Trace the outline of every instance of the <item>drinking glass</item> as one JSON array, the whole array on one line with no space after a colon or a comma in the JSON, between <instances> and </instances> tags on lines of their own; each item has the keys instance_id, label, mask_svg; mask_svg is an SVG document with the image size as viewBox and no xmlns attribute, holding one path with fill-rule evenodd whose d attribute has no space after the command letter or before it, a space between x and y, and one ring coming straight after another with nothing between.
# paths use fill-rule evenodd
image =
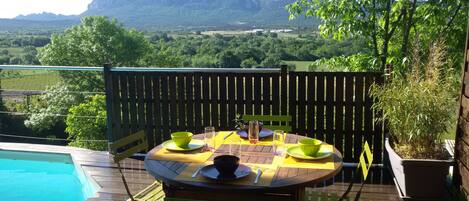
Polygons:
<instances>
[{"instance_id":1,"label":"drinking glass","mask_svg":"<svg viewBox=\"0 0 469 201\"><path fill-rule=\"evenodd\" d=\"M256 144L259 140L259 122L255 120L251 121L249 121L248 134L248 138L250 143L252 144Z\"/></svg>"},{"instance_id":2,"label":"drinking glass","mask_svg":"<svg viewBox=\"0 0 469 201\"><path fill-rule=\"evenodd\" d=\"M204 138L205 145L207 150L214 152L215 151L215 147L216 139L215 141L216 136L216 132L215 128L210 126L211 127L205 127Z\"/></svg>"},{"instance_id":3,"label":"drinking glass","mask_svg":"<svg viewBox=\"0 0 469 201\"><path fill-rule=\"evenodd\" d=\"M236 139L236 138L234 139L230 139L229 142L229 155L233 155L238 157L241 158L241 152L242 140L240 139Z\"/></svg>"},{"instance_id":4,"label":"drinking glass","mask_svg":"<svg viewBox=\"0 0 469 201\"><path fill-rule=\"evenodd\" d=\"M275 155L282 156L285 151L285 143L286 133L282 130L275 130L273 136L273 151Z\"/></svg>"}]
</instances>

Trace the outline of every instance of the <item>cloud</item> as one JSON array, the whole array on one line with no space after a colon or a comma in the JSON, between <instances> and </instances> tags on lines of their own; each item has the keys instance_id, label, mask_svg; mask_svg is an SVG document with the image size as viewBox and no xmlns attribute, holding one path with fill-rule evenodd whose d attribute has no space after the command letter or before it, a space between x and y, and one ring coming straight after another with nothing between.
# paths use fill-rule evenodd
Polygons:
<instances>
[{"instance_id":1,"label":"cloud","mask_svg":"<svg viewBox=\"0 0 469 201\"><path fill-rule=\"evenodd\" d=\"M0 0L0 18L13 18L19 15L25 15L35 13L49 12L57 14L72 15L80 14L86 10L88 5L93 0Z\"/></svg>"}]
</instances>

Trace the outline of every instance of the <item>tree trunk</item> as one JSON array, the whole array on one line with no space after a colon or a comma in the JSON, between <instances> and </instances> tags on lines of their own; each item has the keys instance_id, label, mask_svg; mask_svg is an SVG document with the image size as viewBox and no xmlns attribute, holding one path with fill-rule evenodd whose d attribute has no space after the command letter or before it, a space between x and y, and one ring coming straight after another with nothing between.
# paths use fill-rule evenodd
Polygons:
<instances>
[{"instance_id":1,"label":"tree trunk","mask_svg":"<svg viewBox=\"0 0 469 201\"><path fill-rule=\"evenodd\" d=\"M411 9L409 13L409 17L406 23L406 20L404 20L404 26L403 41L402 45L401 50L402 57L406 57L408 53L408 46L410 34L410 31L412 27L413 22L413 18L416 8L416 6L417 0L413 0Z\"/></svg>"},{"instance_id":2,"label":"tree trunk","mask_svg":"<svg viewBox=\"0 0 469 201\"><path fill-rule=\"evenodd\" d=\"M391 0L388 0L386 4L385 22L384 33L384 38L382 51L381 60L381 67L380 69L383 73L384 71L387 63L388 49L389 42L390 36L389 30L390 20L391 4Z\"/></svg>"}]
</instances>

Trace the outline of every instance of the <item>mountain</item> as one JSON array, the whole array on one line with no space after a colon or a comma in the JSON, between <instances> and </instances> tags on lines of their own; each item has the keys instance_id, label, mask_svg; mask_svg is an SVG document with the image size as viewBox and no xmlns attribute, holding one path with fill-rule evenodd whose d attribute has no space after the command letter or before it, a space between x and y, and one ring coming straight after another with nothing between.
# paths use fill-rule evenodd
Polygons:
<instances>
[{"instance_id":1,"label":"mountain","mask_svg":"<svg viewBox=\"0 0 469 201\"><path fill-rule=\"evenodd\" d=\"M33 14L25 15L20 15L15 18L15 19L20 20L39 21L66 21L70 20L71 21L80 19L79 18L79 16L75 15L63 15L59 14L59 15L52 13L44 12L42 13Z\"/></svg>"},{"instance_id":2,"label":"mountain","mask_svg":"<svg viewBox=\"0 0 469 201\"><path fill-rule=\"evenodd\" d=\"M294 22L288 21L288 14L284 7L295 0L93 0L89 5L87 10L78 16L72 16L56 15L49 13L45 13L23 16L19 16L15 19L25 19L33 21L73 21L84 16L102 15L118 19L122 23L127 26L141 29L162 28L178 28L182 27L186 28L203 27L247 27L286 26L284 25L295 26L306 23L297 21ZM307 24L314 24L314 20L308 19Z\"/></svg>"}]
</instances>

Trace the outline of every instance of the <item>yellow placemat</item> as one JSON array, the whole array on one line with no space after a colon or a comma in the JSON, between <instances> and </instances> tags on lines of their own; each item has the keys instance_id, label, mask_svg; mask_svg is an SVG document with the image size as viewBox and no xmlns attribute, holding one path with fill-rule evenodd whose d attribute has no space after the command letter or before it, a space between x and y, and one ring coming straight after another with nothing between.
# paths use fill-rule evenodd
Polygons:
<instances>
[{"instance_id":1,"label":"yellow placemat","mask_svg":"<svg viewBox=\"0 0 469 201\"><path fill-rule=\"evenodd\" d=\"M246 177L238 180L227 182L223 182L224 184L239 185L262 186L270 186L276 171L276 168L272 168L271 165L247 164L243 164L251 167L251 173ZM192 174L199 168L212 163L205 163L201 164L191 163L186 169L174 179L182 181L202 182L213 183L218 183L215 181L203 177L200 172L195 178L192 178ZM258 167L262 170L262 174L257 184L254 183Z\"/></svg>"},{"instance_id":2,"label":"yellow placemat","mask_svg":"<svg viewBox=\"0 0 469 201\"><path fill-rule=\"evenodd\" d=\"M174 161L188 163L203 163L207 161L213 154L213 152L208 151L204 151L201 149L188 152L176 152L170 151L164 148L162 148L156 151L151 151L148 153L149 159L155 160L159 160ZM216 138L215 148L217 148L221 146L224 140L223 140L226 135L223 135L223 132L219 132L216 136L215 140Z\"/></svg>"},{"instance_id":3,"label":"yellow placemat","mask_svg":"<svg viewBox=\"0 0 469 201\"><path fill-rule=\"evenodd\" d=\"M299 168L320 169L335 169L334 160L334 155L332 155L326 158L318 160L306 160L298 159L287 155L283 159L279 159L283 157L280 157L276 156L276 160L274 157L274 163L279 163L278 166L280 167ZM333 152L334 150L333 146L328 144L326 145L321 146L320 151L328 151ZM287 144L287 147L294 146L296 146L293 144Z\"/></svg>"},{"instance_id":4,"label":"yellow placemat","mask_svg":"<svg viewBox=\"0 0 469 201\"><path fill-rule=\"evenodd\" d=\"M240 141L242 145L253 145L246 139L244 139L239 136L236 132L235 130L234 133L225 140L221 142L224 144L228 144L233 141ZM255 145L269 146L272 145L272 137L268 137L258 141ZM230 133L233 131L222 131L224 132L219 132L220 135L226 136Z\"/></svg>"}]
</instances>

